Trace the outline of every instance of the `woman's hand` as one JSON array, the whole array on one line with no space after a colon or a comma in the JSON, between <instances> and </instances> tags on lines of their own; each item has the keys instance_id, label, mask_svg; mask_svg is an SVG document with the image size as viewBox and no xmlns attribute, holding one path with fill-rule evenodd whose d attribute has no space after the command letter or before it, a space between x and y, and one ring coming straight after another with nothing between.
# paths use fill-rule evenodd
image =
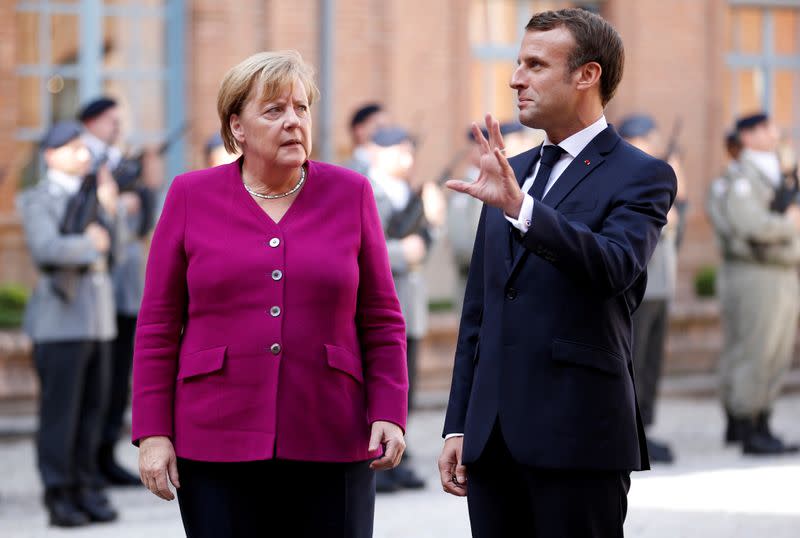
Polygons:
<instances>
[{"instance_id":1,"label":"woman's hand","mask_svg":"<svg viewBox=\"0 0 800 538\"><path fill-rule=\"evenodd\" d=\"M140 479L145 486L158 497L168 501L173 500L174 496L169 487L169 481L178 489L180 486L177 467L177 460L172 443L168 437L162 436L145 437L140 441L139 462Z\"/></svg>"},{"instance_id":2,"label":"woman's hand","mask_svg":"<svg viewBox=\"0 0 800 538\"><path fill-rule=\"evenodd\" d=\"M370 468L374 470L387 470L396 467L400 462L406 446L402 429L396 424L386 421L377 421L372 424L370 441L368 450L373 451L377 450L381 444L385 445L385 450L383 456L371 462Z\"/></svg>"}]
</instances>

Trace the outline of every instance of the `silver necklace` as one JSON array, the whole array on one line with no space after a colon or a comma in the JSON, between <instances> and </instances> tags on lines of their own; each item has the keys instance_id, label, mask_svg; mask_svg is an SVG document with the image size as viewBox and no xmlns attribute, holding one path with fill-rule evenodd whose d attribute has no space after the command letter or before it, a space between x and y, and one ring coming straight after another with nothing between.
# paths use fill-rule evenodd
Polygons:
<instances>
[{"instance_id":1,"label":"silver necklace","mask_svg":"<svg viewBox=\"0 0 800 538\"><path fill-rule=\"evenodd\" d=\"M271 195L267 194L262 194L257 192L250 188L247 184L243 178L243 184L248 193L259 198L272 200L287 197L293 194L299 190L303 185L306 179L306 175L305 168L301 166L301 176L297 184L290 190L284 193Z\"/></svg>"}]
</instances>

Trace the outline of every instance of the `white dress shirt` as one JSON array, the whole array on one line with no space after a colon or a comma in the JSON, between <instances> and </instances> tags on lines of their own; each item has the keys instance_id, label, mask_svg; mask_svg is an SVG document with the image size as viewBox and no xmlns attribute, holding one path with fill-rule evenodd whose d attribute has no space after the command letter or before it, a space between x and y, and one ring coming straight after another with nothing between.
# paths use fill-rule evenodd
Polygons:
<instances>
[{"instance_id":1,"label":"white dress shirt","mask_svg":"<svg viewBox=\"0 0 800 538\"><path fill-rule=\"evenodd\" d=\"M543 197L547 194L560 176L579 153L601 132L607 128L607 122L603 114L599 119L589 126L565 139L558 145L565 151L554 165L544 192ZM515 219L506 215L506 219L524 235L530 227L534 202L533 197L528 192L532 186L540 165L540 159L534 167L532 173L525 181L521 190L526 193L518 218ZM542 148L546 145L554 145L546 135Z\"/></svg>"},{"instance_id":2,"label":"white dress shirt","mask_svg":"<svg viewBox=\"0 0 800 538\"><path fill-rule=\"evenodd\" d=\"M607 122L603 114L599 119L589 126L565 139L558 145L565 151L560 158L554 165L543 195L547 194L560 176L566 169L575 157L601 132L607 128ZM540 159L534 167L532 173L524 182L522 189L526 194L517 219L505 215L506 219L523 234L527 233L532 224L531 220L534 202L533 197L527 193L531 188L539 168ZM452 433L445 436L445 440L459 436L463 436L463 433ZM546 145L554 145L546 135L542 148Z\"/></svg>"},{"instance_id":3,"label":"white dress shirt","mask_svg":"<svg viewBox=\"0 0 800 538\"><path fill-rule=\"evenodd\" d=\"M754 164L772 183L773 187L777 187L781 183L782 175L781 167L779 158L776 152L762 151L748 149L744 149L741 156L742 159L747 160Z\"/></svg>"},{"instance_id":4,"label":"white dress shirt","mask_svg":"<svg viewBox=\"0 0 800 538\"><path fill-rule=\"evenodd\" d=\"M82 182L82 177L71 175L51 168L47 170L46 178L52 183L59 186L70 195L76 194L80 189Z\"/></svg>"}]
</instances>

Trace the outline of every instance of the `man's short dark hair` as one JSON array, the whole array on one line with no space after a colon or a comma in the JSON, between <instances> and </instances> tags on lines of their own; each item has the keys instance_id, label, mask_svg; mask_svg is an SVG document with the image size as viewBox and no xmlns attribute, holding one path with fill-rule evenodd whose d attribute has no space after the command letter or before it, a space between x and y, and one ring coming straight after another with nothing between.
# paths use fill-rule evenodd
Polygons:
<instances>
[{"instance_id":1,"label":"man's short dark hair","mask_svg":"<svg viewBox=\"0 0 800 538\"><path fill-rule=\"evenodd\" d=\"M350 122L350 128L351 130L367 121L373 115L383 110L383 107L377 103L371 103L361 107L354 112Z\"/></svg>"},{"instance_id":2,"label":"man's short dark hair","mask_svg":"<svg viewBox=\"0 0 800 538\"><path fill-rule=\"evenodd\" d=\"M562 26L567 28L577 43L569 57L568 64L569 71L573 72L586 63L595 62L599 64L602 70L600 86L603 107L612 99L622 77L624 68L624 48L621 37L609 23L601 17L582 9L571 8L554 11L548 11L535 14L526 26L526 31L548 31Z\"/></svg>"}]
</instances>

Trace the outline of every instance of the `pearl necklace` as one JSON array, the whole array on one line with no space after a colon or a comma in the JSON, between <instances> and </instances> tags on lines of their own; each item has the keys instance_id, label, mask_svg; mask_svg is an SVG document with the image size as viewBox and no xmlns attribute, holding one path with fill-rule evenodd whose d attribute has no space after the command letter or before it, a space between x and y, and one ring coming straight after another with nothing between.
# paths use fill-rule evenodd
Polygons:
<instances>
[{"instance_id":1,"label":"pearl necklace","mask_svg":"<svg viewBox=\"0 0 800 538\"><path fill-rule=\"evenodd\" d=\"M272 200L287 197L293 194L299 190L303 185L306 179L306 175L305 168L301 166L301 176L297 184L290 190L284 193L271 195L259 193L250 188L247 184L243 178L243 184L248 193L259 198Z\"/></svg>"}]
</instances>

